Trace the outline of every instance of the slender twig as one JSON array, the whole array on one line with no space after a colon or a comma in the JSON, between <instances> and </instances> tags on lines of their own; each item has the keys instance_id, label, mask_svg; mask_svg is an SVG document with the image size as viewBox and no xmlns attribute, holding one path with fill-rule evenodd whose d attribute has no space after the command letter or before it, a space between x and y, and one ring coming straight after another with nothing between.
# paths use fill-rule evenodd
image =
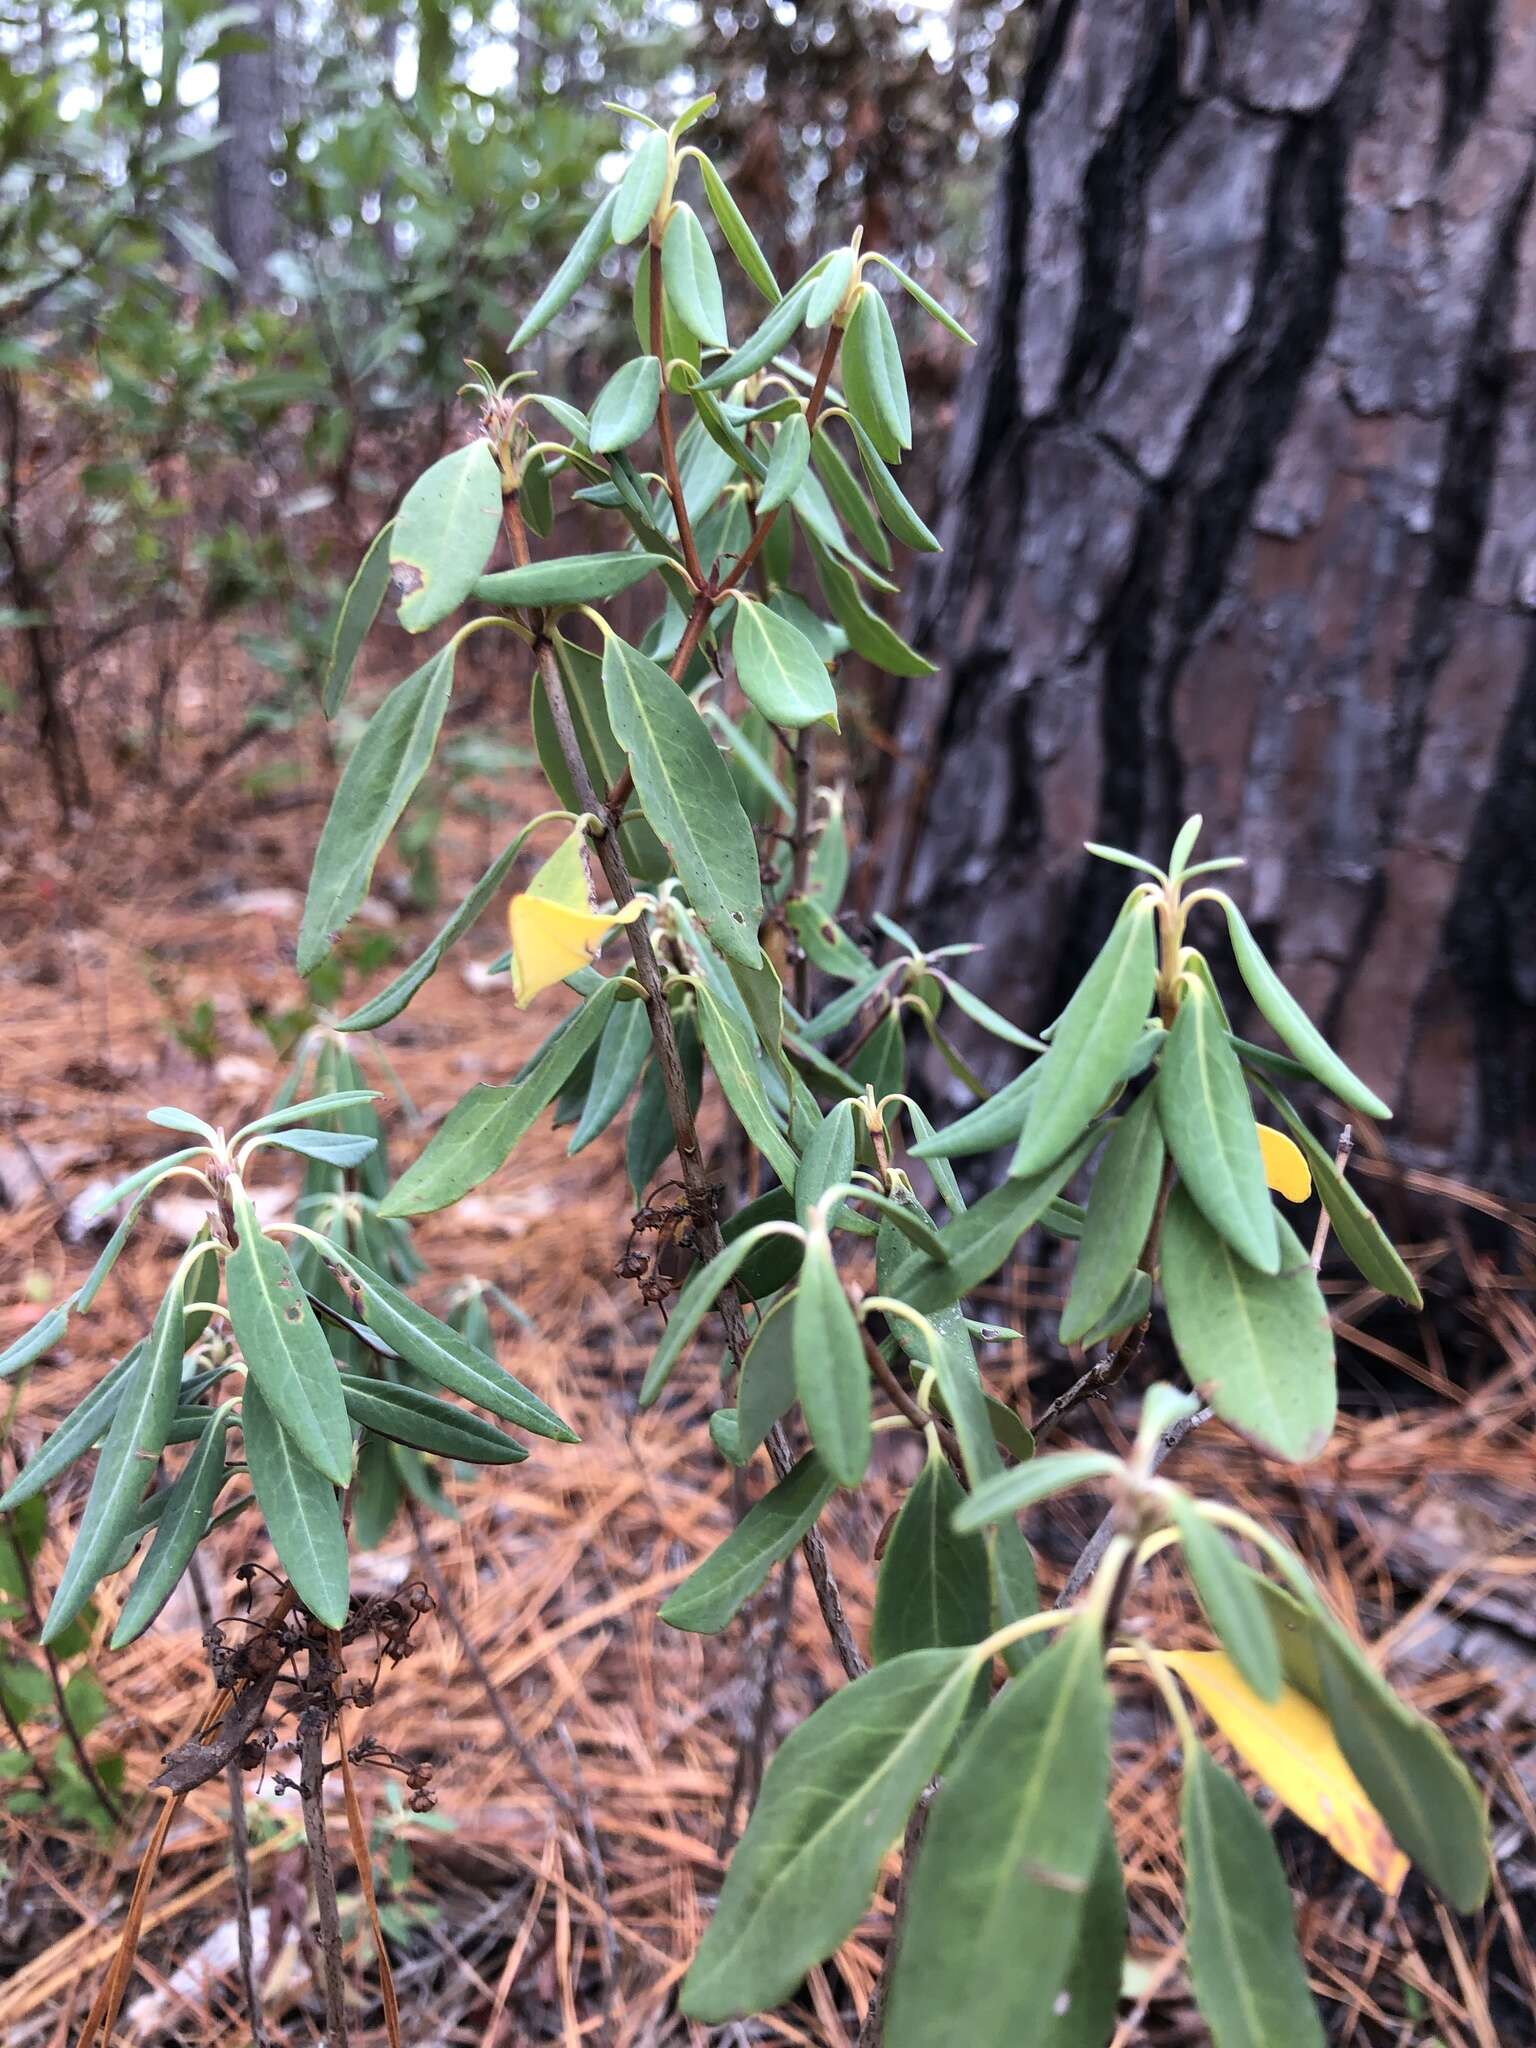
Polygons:
<instances>
[{"instance_id":1,"label":"slender twig","mask_svg":"<svg viewBox=\"0 0 1536 2048\"><path fill-rule=\"evenodd\" d=\"M882 2039L887 1995L899 1946L904 1936L908 1895L908 1880L924 1835L931 1796L931 1788L921 1796L908 1818L903 1843L901 1869L894 1898L892 1920L880 1972L872 1991L869 2007L858 2037L857 2048L878 2048Z\"/></svg>"},{"instance_id":2,"label":"slender twig","mask_svg":"<svg viewBox=\"0 0 1536 2048\"><path fill-rule=\"evenodd\" d=\"M342 1938L334 1868L327 1837L323 1795L325 1772L323 1749L330 1716L322 1705L312 1703L299 1716L300 1792L317 1913L328 2048L347 2048L348 2036L345 2010ZM323 1675L331 1669L322 1649L310 1647L310 1683L329 1684Z\"/></svg>"},{"instance_id":3,"label":"slender twig","mask_svg":"<svg viewBox=\"0 0 1536 2048\"><path fill-rule=\"evenodd\" d=\"M45 1797L52 1797L52 1785L43 1764L30 1745L21 1726L4 1694L0 1692L0 1714L8 1729L15 1747L25 1759L38 1784L38 1788Z\"/></svg>"},{"instance_id":4,"label":"slender twig","mask_svg":"<svg viewBox=\"0 0 1536 2048\"><path fill-rule=\"evenodd\" d=\"M814 729L807 727L795 734L793 754L795 812L792 833L791 877L790 894L792 898L803 898L807 893L813 840L812 811L814 796ZM810 992L810 962L804 946L791 933L794 995L795 1005L803 1018L808 1012Z\"/></svg>"},{"instance_id":5,"label":"slender twig","mask_svg":"<svg viewBox=\"0 0 1536 2048\"><path fill-rule=\"evenodd\" d=\"M814 431L842 339L842 330L834 324L829 329L805 412L807 428ZM780 513L776 509L762 520L739 558L735 569L721 586L717 594L722 596L737 588L750 570L773 528Z\"/></svg>"}]
</instances>

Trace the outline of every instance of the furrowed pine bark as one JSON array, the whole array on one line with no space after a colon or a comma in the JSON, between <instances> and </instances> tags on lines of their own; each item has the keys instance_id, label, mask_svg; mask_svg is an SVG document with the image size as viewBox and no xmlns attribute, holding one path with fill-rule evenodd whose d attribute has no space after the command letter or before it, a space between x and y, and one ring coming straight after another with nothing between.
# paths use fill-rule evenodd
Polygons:
<instances>
[{"instance_id":1,"label":"furrowed pine bark","mask_svg":"<svg viewBox=\"0 0 1536 2048\"><path fill-rule=\"evenodd\" d=\"M1111 920L1125 877L1082 854L1088 838L1162 858L1183 815L1203 811L1209 850L1246 855L1249 915L1283 973L1347 1058L1396 1108L1403 1156L1536 1191L1536 875L1525 844L1536 791L1536 46L1526 10L1479 0L1264 0L1224 10L1225 55L1199 9L1186 45L1166 0L1063 0L1042 26L998 189L989 311L964 390L942 496L945 554L921 588L913 627L943 671L900 697L900 754L876 861L884 903L932 937L975 932L977 992L1026 1022L1053 1016Z\"/></svg>"}]
</instances>

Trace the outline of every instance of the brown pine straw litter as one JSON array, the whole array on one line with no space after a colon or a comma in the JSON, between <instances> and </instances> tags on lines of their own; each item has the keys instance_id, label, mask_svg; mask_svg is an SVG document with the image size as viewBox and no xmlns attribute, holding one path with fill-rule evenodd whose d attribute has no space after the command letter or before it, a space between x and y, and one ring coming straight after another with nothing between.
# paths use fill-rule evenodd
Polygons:
<instances>
[{"instance_id":1,"label":"brown pine straw litter","mask_svg":"<svg viewBox=\"0 0 1536 2048\"><path fill-rule=\"evenodd\" d=\"M467 1272L503 1286L534 1325L500 1324L503 1361L582 1431L579 1447L535 1444L528 1464L450 1484L458 1519L426 1518L432 1558L525 1746L562 1795L558 1803L520 1761L441 1612L417 1625L414 1656L381 1676L376 1704L348 1726L435 1767L436 1814L392 1811L381 1771L358 1769L408 2043L651 2044L712 2038L675 2015L672 1997L718 1888L725 1807L778 1607L772 1588L719 1640L683 1635L657 1622L659 1602L731 1525L730 1480L707 1443L712 1354L699 1345L670 1405L638 1415L634 1398L657 1324L611 1272L627 1237L627 1200L613 1137L570 1162L546 1118L492 1183L417 1231L434 1307ZM1491 1793L1501 1876L1483 1916L1455 1922L1413 1880L1396 1906L1278 1814L1311 1978L1339 2043L1511 2048L1536 2042L1535 1542L1536 1354L1531 1220L1488 1196L1360 1154L1355 1168L1414 1220L1429 1312L1415 1324L1344 1288L1336 1302L1354 1407L1325 1456L1301 1472L1264 1464L1214 1424L1183 1445L1169 1471L1283 1524L1416 1702L1438 1715ZM81 1279L101 1241L62 1242L58 1219L89 1182L115 1179L173 1144L140 1119L151 1103L178 1101L228 1125L266 1107L276 1067L250 1008L282 1011L300 999L290 955L319 804L273 811L226 782L183 821L145 798L131 817L68 845L16 829L0 847L1 1079L0 1341ZM43 1814L5 1821L0 1900L0 2041L59 2048L74 2039L112 1945L158 1798L147 1782L211 1694L194 1603L185 1586L151 1632L126 1651L93 1659L111 1709L89 1746L125 1752L129 1826L111 1843ZM196 1791L171 1830L116 2041L233 2044L249 2041L235 1965L224 1783ZM1183 1978L1174 1749L1163 1717L1133 1677L1123 1682L1115 1811L1131 1885L1134 1963L1118 2044L1203 2042ZM462 971L502 945L491 918L384 1037L423 1123L391 1123L397 1162L475 1079L503 1079L553 1020L549 1001L527 1016ZM289 1725L250 1796L258 1942L278 1931L266 1969L266 2027L273 2043L308 2043L319 2029L296 1795L271 1797L272 1770L295 1770ZM143 1329L181 1238L163 1222L142 1232L88 1321L23 1386L5 1473ZM853 2045L891 1921L888 1896L791 2010L715 2033L717 2041ZM875 1536L915 1466L913 1448L884 1439L885 1479L826 1517L834 1564L860 1641L867 1640ZM769 1748L840 1680L803 1572L797 1572ZM384 2038L338 1785L331 1785L333 1850L341 1876L355 2041ZM1204 1639L1175 1567L1158 1558L1132 1610L1164 1642ZM480 820L450 811L442 856L445 910L500 841ZM993 1354L992 1377L1027 1416L1066 1381L1017 1345ZM358 1561L354 1590L386 1593L422 1574L403 1518L380 1553ZM1055 1513L1042 1568L1057 1587L1102 1505L1078 1493ZM236 1611L235 1566L267 1556L248 1517L222 1532L210 1592L220 1615ZM88 1463L57 1490L38 1578L51 1591L88 1481ZM1059 1275L1018 1271L986 1309L1015 1325L1059 1288ZM1123 1444L1132 1403L1077 1414L1060 1440ZM170 1035L205 997L213 1003L211 1070ZM530 778L498 791L506 831L545 802ZM439 921L413 912L399 927L403 965ZM265 1177L296 1192L297 1170L270 1153ZM102 1644L120 1594L102 1591Z\"/></svg>"}]
</instances>

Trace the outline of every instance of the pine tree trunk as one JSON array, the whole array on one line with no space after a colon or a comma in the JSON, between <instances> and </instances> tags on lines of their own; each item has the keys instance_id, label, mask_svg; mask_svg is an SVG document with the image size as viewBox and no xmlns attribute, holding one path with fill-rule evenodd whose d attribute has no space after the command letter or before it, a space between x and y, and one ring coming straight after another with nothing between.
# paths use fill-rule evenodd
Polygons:
<instances>
[{"instance_id":1,"label":"pine tree trunk","mask_svg":"<svg viewBox=\"0 0 1536 2048\"><path fill-rule=\"evenodd\" d=\"M280 118L277 0L255 0L255 16L246 33L262 47L233 51L221 59L219 77L219 122L228 132L215 157L216 207L218 235L239 276L234 295L241 300L260 300L271 290L266 264L278 245L277 195L271 179L274 137Z\"/></svg>"},{"instance_id":2,"label":"pine tree trunk","mask_svg":"<svg viewBox=\"0 0 1536 2048\"><path fill-rule=\"evenodd\" d=\"M919 599L917 629L942 674L905 687L880 886L925 935L981 937L977 987L1021 1022L1044 1022L1107 928L1127 878L1081 852L1095 838L1161 857L1186 812L1204 812L1206 851L1244 854L1243 900L1271 956L1356 1067L1397 1107L1403 1153L1530 1191L1536 1168L1536 453L1536 10L1525 0L1224 0L1228 49L1219 56L1202 18L1182 53L1172 0L1063 0L1043 25L998 193L990 313L965 388L943 496L946 554Z\"/></svg>"}]
</instances>

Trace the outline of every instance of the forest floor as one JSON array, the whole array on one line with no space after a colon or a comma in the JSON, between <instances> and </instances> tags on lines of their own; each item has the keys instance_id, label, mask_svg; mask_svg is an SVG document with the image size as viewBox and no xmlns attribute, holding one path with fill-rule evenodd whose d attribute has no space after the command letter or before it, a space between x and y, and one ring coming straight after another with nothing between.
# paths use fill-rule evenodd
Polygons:
<instances>
[{"instance_id":1,"label":"forest floor","mask_svg":"<svg viewBox=\"0 0 1536 2048\"><path fill-rule=\"evenodd\" d=\"M386 1593L424 1577L447 1591L350 1729L435 1766L436 1811L413 1816L380 1770L359 1773L409 2043L641 2043L706 2040L673 2012L673 1993L718 1890L739 1750L748 1748L781 1611L771 1588L719 1639L659 1625L660 1600L732 1524L731 1484L705 1429L716 1390L705 1344L669 1405L641 1415L634 1397L658 1324L616 1274L631 1207L613 1135L571 1161L546 1117L489 1185L417 1230L431 1306L470 1273L505 1289L529 1323L499 1325L502 1361L574 1424L583 1441L449 1486L455 1514L424 1519L425 1558L407 1521L355 1568L356 1590ZM1420 1221L1414 1258L1430 1307L1416 1323L1383 1316L1369 1292L1334 1291L1353 1396L1329 1453L1302 1471L1269 1468L1216 1425L1189 1439L1171 1470L1283 1524L1405 1690L1440 1719L1492 1793L1501 1881L1480 1919L1454 1923L1415 1883L1390 1902L1295 1823L1278 1816L1313 1983L1338 2042L1478 2048L1536 2040L1533 1821L1536 1349L1532 1218L1366 1156L1360 1168ZM325 787L310 763L314 803L275 798L235 776L181 803L128 787L90 830L65 841L20 798L0 843L0 1346L82 1279L101 1241L71 1220L78 1198L166 1149L143 1109L178 1102L227 1127L264 1109L281 1071L262 1023L303 1001L291 954ZM121 1756L124 1826L103 1834L49 1806L5 1823L0 1899L0 2037L19 2048L72 2041L114 1944L159 1799L148 1783L211 1690L197 1610L185 1585L151 1631L125 1651L86 1656L103 1695L86 1745L110 1772ZM194 1793L171 1830L152 1890L119 2040L211 2044L247 2042L234 1959L225 1787L220 1779ZM1130 1875L1133 1937L1119 2045L1204 2040L1184 1991L1172 1740L1139 1684L1127 1683L1118 1734L1116 1817ZM382 1037L415 1113L390 1112L397 1165L473 1081L504 1079L549 1027L559 996L524 1014L480 972L504 941L491 914ZM256 1923L270 2040L299 2045L318 2031L297 1798L270 1783L291 1761L291 1727L249 1782ZM0 1461L6 1472L138 1335L195 1218L170 1201L155 1207L89 1320L25 1378ZM793 2008L714 2038L853 2048L890 1924L889 1895ZM887 1482L834 1502L825 1523L856 1636L867 1641L876 1539L912 1455L886 1438ZM841 1678L801 1569L765 1720L768 1750ZM343 1895L355 2040L385 2038L338 1787L333 1840ZM1018 1342L989 1353L989 1376L1026 1417L1063 1384L1063 1364ZM440 846L445 913L487 858L491 820L449 807ZM1161 1641L1202 1641L1199 1620L1161 1560L1150 1569L1137 1612ZM56 1491L36 1574L43 1598L57 1577L88 1475L79 1468ZM221 1616L237 1612L236 1566L266 1554L242 1520L221 1533L209 1591ZM986 1312L1022 1328L1060 1285L1054 1273L1017 1271ZM1094 1497L1072 1496L1041 1565L1051 1591L1096 1520ZM402 912L371 909L399 950L369 989L414 955L444 913ZM548 802L534 777L516 771L494 791L502 831ZM1072 1437L1123 1446L1129 1404L1080 1412ZM44 1774L68 1749L44 1718L32 1733ZM458 1629L479 1649L493 1698L468 1661ZM270 1184L292 1198L298 1175L273 1163ZM120 1594L100 1599L99 1646ZM6 1652L36 1662L25 1630Z\"/></svg>"}]
</instances>

